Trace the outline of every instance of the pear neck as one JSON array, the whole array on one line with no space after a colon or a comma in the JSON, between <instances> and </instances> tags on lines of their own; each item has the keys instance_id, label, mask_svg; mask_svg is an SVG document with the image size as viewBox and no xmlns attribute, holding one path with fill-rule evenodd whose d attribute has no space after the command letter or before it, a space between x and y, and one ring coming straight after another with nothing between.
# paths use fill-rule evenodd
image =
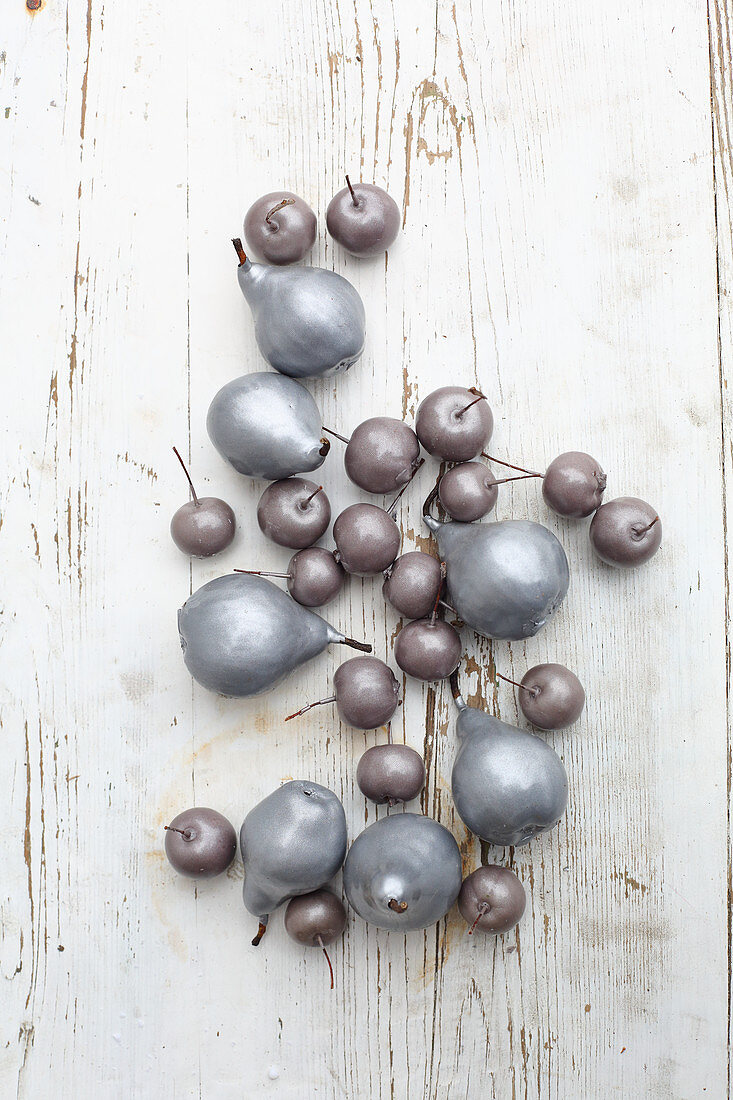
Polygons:
<instances>
[{"instance_id":1,"label":"pear neck","mask_svg":"<svg viewBox=\"0 0 733 1100\"><path fill-rule=\"evenodd\" d=\"M467 709L467 705L460 691L457 669L451 675L449 679L451 690L455 705L460 712Z\"/></svg>"},{"instance_id":2,"label":"pear neck","mask_svg":"<svg viewBox=\"0 0 733 1100\"><path fill-rule=\"evenodd\" d=\"M431 531L431 532L435 533L442 528L444 524L429 515L424 515L423 519L426 525Z\"/></svg>"},{"instance_id":3,"label":"pear neck","mask_svg":"<svg viewBox=\"0 0 733 1100\"><path fill-rule=\"evenodd\" d=\"M237 275L240 288L243 294L249 302L258 296L261 281L268 266L261 264L255 264L247 257L239 266L237 270Z\"/></svg>"}]
</instances>

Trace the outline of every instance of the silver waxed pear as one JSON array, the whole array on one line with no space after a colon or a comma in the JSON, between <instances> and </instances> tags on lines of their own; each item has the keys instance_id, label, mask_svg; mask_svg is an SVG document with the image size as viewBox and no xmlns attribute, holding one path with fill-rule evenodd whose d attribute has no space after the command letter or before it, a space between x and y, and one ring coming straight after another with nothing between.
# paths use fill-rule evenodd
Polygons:
<instances>
[{"instance_id":1,"label":"silver waxed pear","mask_svg":"<svg viewBox=\"0 0 733 1100\"><path fill-rule=\"evenodd\" d=\"M244 906L259 920L259 931L253 943L257 944L266 930L269 914L288 899L317 889L327 883L339 870L346 854L347 834L344 810L339 798L329 789L311 781L295 780L283 785L255 806L247 815L240 830L240 847L245 873L243 896Z\"/></svg>"},{"instance_id":2,"label":"silver waxed pear","mask_svg":"<svg viewBox=\"0 0 733 1100\"><path fill-rule=\"evenodd\" d=\"M279 587L262 577L248 574L230 574L208 582L192 595L178 612L178 626L185 662L192 676L204 687L225 696L244 697L258 694L272 688L293 670L319 654L331 643L341 643L369 652L370 646L348 639L319 616L297 603Z\"/></svg>"},{"instance_id":3,"label":"silver waxed pear","mask_svg":"<svg viewBox=\"0 0 733 1100\"><path fill-rule=\"evenodd\" d=\"M315 377L346 370L362 355L365 339L365 313L362 300L353 285L333 271L310 266L276 267L251 262L244 252L240 240L233 242L239 258L238 279L240 288L253 314L257 344L268 363L281 373L297 378Z\"/></svg>"}]
</instances>

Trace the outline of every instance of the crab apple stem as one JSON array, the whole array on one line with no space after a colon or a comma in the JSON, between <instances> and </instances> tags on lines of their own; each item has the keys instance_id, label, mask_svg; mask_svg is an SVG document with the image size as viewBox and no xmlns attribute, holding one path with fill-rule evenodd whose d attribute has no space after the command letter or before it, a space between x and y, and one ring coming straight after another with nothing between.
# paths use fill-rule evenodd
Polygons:
<instances>
[{"instance_id":1,"label":"crab apple stem","mask_svg":"<svg viewBox=\"0 0 733 1100\"><path fill-rule=\"evenodd\" d=\"M288 721L303 714L312 708L334 702L336 701L336 696L332 696L305 705L299 710L287 716L284 720Z\"/></svg>"},{"instance_id":2,"label":"crab apple stem","mask_svg":"<svg viewBox=\"0 0 733 1100\"><path fill-rule=\"evenodd\" d=\"M658 522L660 517L657 514L654 519L645 527L641 530L640 534L645 534Z\"/></svg>"},{"instance_id":3,"label":"crab apple stem","mask_svg":"<svg viewBox=\"0 0 733 1100\"><path fill-rule=\"evenodd\" d=\"M339 640L339 644L343 644L362 652L368 653L372 653L372 647L370 644L345 637L345 638Z\"/></svg>"},{"instance_id":4,"label":"crab apple stem","mask_svg":"<svg viewBox=\"0 0 733 1100\"><path fill-rule=\"evenodd\" d=\"M199 502L193 483L188 470L177 448L174 445L173 450L181 465L188 481L195 505L198 506Z\"/></svg>"},{"instance_id":5,"label":"crab apple stem","mask_svg":"<svg viewBox=\"0 0 733 1100\"><path fill-rule=\"evenodd\" d=\"M316 938L317 942L321 949L325 957L328 964L330 975L330 988L334 990L334 976L333 969L330 958L322 939L320 933Z\"/></svg>"},{"instance_id":6,"label":"crab apple stem","mask_svg":"<svg viewBox=\"0 0 733 1100\"><path fill-rule=\"evenodd\" d=\"M391 719L387 725L387 736L388 744L393 744L392 728L392 724Z\"/></svg>"},{"instance_id":7,"label":"crab apple stem","mask_svg":"<svg viewBox=\"0 0 733 1100\"><path fill-rule=\"evenodd\" d=\"M501 479L494 479L492 484L497 485L523 480L538 478L544 476L538 473L529 473L516 476L508 477Z\"/></svg>"},{"instance_id":8,"label":"crab apple stem","mask_svg":"<svg viewBox=\"0 0 733 1100\"><path fill-rule=\"evenodd\" d=\"M456 615L458 614L456 610L451 605L441 598L438 603L453 614Z\"/></svg>"},{"instance_id":9,"label":"crab apple stem","mask_svg":"<svg viewBox=\"0 0 733 1100\"><path fill-rule=\"evenodd\" d=\"M393 898L388 901L388 907L394 911L394 912L401 913L405 912L408 908L408 903L403 901L399 901Z\"/></svg>"},{"instance_id":10,"label":"crab apple stem","mask_svg":"<svg viewBox=\"0 0 733 1100\"><path fill-rule=\"evenodd\" d=\"M303 504L304 507L308 505L317 494L323 491L323 486L318 486L314 492L307 497Z\"/></svg>"},{"instance_id":11,"label":"crab apple stem","mask_svg":"<svg viewBox=\"0 0 733 1100\"><path fill-rule=\"evenodd\" d=\"M399 491L389 506L385 509L390 516L395 510L398 503L416 475L419 470L424 464L425 460L421 458L415 465L408 480Z\"/></svg>"},{"instance_id":12,"label":"crab apple stem","mask_svg":"<svg viewBox=\"0 0 733 1100\"><path fill-rule=\"evenodd\" d=\"M457 413L458 418L461 418L469 409L482 400L487 400L485 396L478 390L472 387L469 392L477 394L476 398L465 407L461 411Z\"/></svg>"},{"instance_id":13,"label":"crab apple stem","mask_svg":"<svg viewBox=\"0 0 733 1100\"><path fill-rule=\"evenodd\" d=\"M351 183L348 175L344 176L353 202L356 207L358 204L353 187Z\"/></svg>"},{"instance_id":14,"label":"crab apple stem","mask_svg":"<svg viewBox=\"0 0 733 1100\"><path fill-rule=\"evenodd\" d=\"M498 677L506 682L511 684L522 690L524 690L534 697L538 694L537 688L531 688L504 675L498 672L496 674Z\"/></svg>"},{"instance_id":15,"label":"crab apple stem","mask_svg":"<svg viewBox=\"0 0 733 1100\"><path fill-rule=\"evenodd\" d=\"M484 901L477 906L478 910L478 913L476 918L468 931L469 936L473 934L475 928L480 920L485 914L488 907Z\"/></svg>"},{"instance_id":16,"label":"crab apple stem","mask_svg":"<svg viewBox=\"0 0 733 1100\"><path fill-rule=\"evenodd\" d=\"M268 225L272 225L271 220L271 216L286 207L295 203L295 199L291 198L285 198L271 209L268 212L265 216L265 220ZM277 229L279 227L275 226L273 228Z\"/></svg>"},{"instance_id":17,"label":"crab apple stem","mask_svg":"<svg viewBox=\"0 0 733 1100\"><path fill-rule=\"evenodd\" d=\"M267 930L267 923L260 921L258 926L258 930L256 935L251 942L253 946L258 946L260 943Z\"/></svg>"},{"instance_id":18,"label":"crab apple stem","mask_svg":"<svg viewBox=\"0 0 733 1100\"><path fill-rule=\"evenodd\" d=\"M508 468L513 469L532 476L543 477L545 475L510 463L490 455L486 452L482 451L481 456L494 463Z\"/></svg>"},{"instance_id":19,"label":"crab apple stem","mask_svg":"<svg viewBox=\"0 0 733 1100\"><path fill-rule=\"evenodd\" d=\"M185 831L172 826L167 825L163 827L167 831L173 831L178 833L185 838L188 839L190 835L189 831Z\"/></svg>"},{"instance_id":20,"label":"crab apple stem","mask_svg":"<svg viewBox=\"0 0 733 1100\"><path fill-rule=\"evenodd\" d=\"M247 570L234 568L233 572L242 574L255 575L285 579L289 579L290 575L287 573L256 570Z\"/></svg>"},{"instance_id":21,"label":"crab apple stem","mask_svg":"<svg viewBox=\"0 0 733 1100\"><path fill-rule=\"evenodd\" d=\"M244 264L247 260L247 257L243 247L241 239L237 238L231 240L239 260L240 266Z\"/></svg>"},{"instance_id":22,"label":"crab apple stem","mask_svg":"<svg viewBox=\"0 0 733 1100\"><path fill-rule=\"evenodd\" d=\"M350 440L337 432L323 425L321 430L338 439L345 444L349 445Z\"/></svg>"}]
</instances>

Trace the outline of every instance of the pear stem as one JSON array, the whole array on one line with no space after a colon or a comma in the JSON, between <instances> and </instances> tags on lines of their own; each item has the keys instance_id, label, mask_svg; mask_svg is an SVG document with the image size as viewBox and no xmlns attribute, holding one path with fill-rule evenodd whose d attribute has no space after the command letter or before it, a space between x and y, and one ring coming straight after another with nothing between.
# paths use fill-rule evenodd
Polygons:
<instances>
[{"instance_id":1,"label":"pear stem","mask_svg":"<svg viewBox=\"0 0 733 1100\"><path fill-rule=\"evenodd\" d=\"M354 205L358 207L358 202L352 185L348 175L344 176Z\"/></svg>"},{"instance_id":2,"label":"pear stem","mask_svg":"<svg viewBox=\"0 0 733 1100\"><path fill-rule=\"evenodd\" d=\"M332 696L305 705L299 710L291 714L284 719L284 721L288 721L301 715L313 708L322 705L328 704L336 701L336 696Z\"/></svg>"},{"instance_id":3,"label":"pear stem","mask_svg":"<svg viewBox=\"0 0 733 1100\"><path fill-rule=\"evenodd\" d=\"M344 638L338 640L338 644L343 644L362 652L368 653L372 653L372 646L367 643L344 637Z\"/></svg>"},{"instance_id":4,"label":"pear stem","mask_svg":"<svg viewBox=\"0 0 733 1100\"><path fill-rule=\"evenodd\" d=\"M247 262L247 256L244 250L241 239L238 238L232 239L232 243L239 259L240 267Z\"/></svg>"},{"instance_id":5,"label":"pear stem","mask_svg":"<svg viewBox=\"0 0 733 1100\"><path fill-rule=\"evenodd\" d=\"M330 975L330 988L334 990L334 976L333 969L330 958L322 939L322 937L319 933L316 938L318 944L321 948L328 964Z\"/></svg>"},{"instance_id":6,"label":"pear stem","mask_svg":"<svg viewBox=\"0 0 733 1100\"><path fill-rule=\"evenodd\" d=\"M173 450L181 465L188 481L195 505L199 507L199 501L191 478L188 470L177 448L174 445Z\"/></svg>"},{"instance_id":7,"label":"pear stem","mask_svg":"<svg viewBox=\"0 0 733 1100\"><path fill-rule=\"evenodd\" d=\"M481 456L487 459L491 462L519 471L532 476L543 477L545 476L543 474L520 467L499 459L490 455L486 452L482 451Z\"/></svg>"},{"instance_id":8,"label":"pear stem","mask_svg":"<svg viewBox=\"0 0 733 1100\"><path fill-rule=\"evenodd\" d=\"M322 425L322 431L327 433L338 439L345 444L349 444L350 440L337 432L327 427Z\"/></svg>"},{"instance_id":9,"label":"pear stem","mask_svg":"<svg viewBox=\"0 0 733 1100\"><path fill-rule=\"evenodd\" d=\"M233 572L241 574L254 575L284 579L290 579L290 573L275 572L256 570L247 570L234 568Z\"/></svg>"},{"instance_id":10,"label":"pear stem","mask_svg":"<svg viewBox=\"0 0 733 1100\"><path fill-rule=\"evenodd\" d=\"M403 901L399 901L393 898L388 901L388 907L395 912L400 913L405 912L408 908L408 903Z\"/></svg>"},{"instance_id":11,"label":"pear stem","mask_svg":"<svg viewBox=\"0 0 733 1100\"><path fill-rule=\"evenodd\" d=\"M498 672L496 674L498 677L506 682L511 684L522 690L526 691L535 698L539 693L539 689L528 687Z\"/></svg>"},{"instance_id":12,"label":"pear stem","mask_svg":"<svg viewBox=\"0 0 733 1100\"><path fill-rule=\"evenodd\" d=\"M461 695L458 677L458 671L457 669L449 676L449 681L453 698L459 710L465 709L466 705L465 701Z\"/></svg>"},{"instance_id":13,"label":"pear stem","mask_svg":"<svg viewBox=\"0 0 733 1100\"><path fill-rule=\"evenodd\" d=\"M472 388L468 391L479 395L456 415L460 418L472 407L482 400L487 400L485 396L477 390Z\"/></svg>"},{"instance_id":14,"label":"pear stem","mask_svg":"<svg viewBox=\"0 0 733 1100\"><path fill-rule=\"evenodd\" d=\"M323 486L318 486L314 492L303 501L302 506L304 508L309 504L316 495L323 491Z\"/></svg>"},{"instance_id":15,"label":"pear stem","mask_svg":"<svg viewBox=\"0 0 733 1100\"><path fill-rule=\"evenodd\" d=\"M258 930L256 935L251 942L252 942L252 946L258 946L261 941L267 930L267 923L260 921L258 926Z\"/></svg>"},{"instance_id":16,"label":"pear stem","mask_svg":"<svg viewBox=\"0 0 733 1100\"><path fill-rule=\"evenodd\" d=\"M472 935L476 926L489 908L486 902L482 902L477 905L478 913L476 918L468 931L468 935Z\"/></svg>"},{"instance_id":17,"label":"pear stem","mask_svg":"<svg viewBox=\"0 0 733 1100\"><path fill-rule=\"evenodd\" d=\"M322 437L320 441L322 445L319 450L319 454L323 457L327 456L330 450L330 441Z\"/></svg>"},{"instance_id":18,"label":"pear stem","mask_svg":"<svg viewBox=\"0 0 733 1100\"><path fill-rule=\"evenodd\" d=\"M421 457L416 464L408 480L399 491L389 506L385 509L390 516L396 508L396 506L414 478L419 470L424 464L425 460Z\"/></svg>"},{"instance_id":19,"label":"pear stem","mask_svg":"<svg viewBox=\"0 0 733 1100\"><path fill-rule=\"evenodd\" d=\"M271 209L268 212L265 216L265 221L276 231L279 227L276 225L273 226L271 220L271 216L282 209L295 203L295 199L291 198L285 198Z\"/></svg>"}]
</instances>

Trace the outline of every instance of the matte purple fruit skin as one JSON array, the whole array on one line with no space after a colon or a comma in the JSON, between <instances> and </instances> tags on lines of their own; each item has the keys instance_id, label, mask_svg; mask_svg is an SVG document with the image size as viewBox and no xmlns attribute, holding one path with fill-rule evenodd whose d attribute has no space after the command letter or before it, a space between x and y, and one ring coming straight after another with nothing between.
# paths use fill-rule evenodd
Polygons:
<instances>
[{"instance_id":1,"label":"matte purple fruit skin","mask_svg":"<svg viewBox=\"0 0 733 1100\"><path fill-rule=\"evenodd\" d=\"M607 564L620 568L631 568L647 562L658 550L662 537L662 525L659 519L648 532L639 538L637 532L653 521L657 515L656 511L646 502L638 498L621 497L601 505L590 524L589 533L591 544L599 558Z\"/></svg>"},{"instance_id":2,"label":"matte purple fruit skin","mask_svg":"<svg viewBox=\"0 0 733 1100\"><path fill-rule=\"evenodd\" d=\"M383 726L392 718L399 701L399 684L392 671L383 661L371 656L361 656L352 658L342 663L336 670L333 678L337 707L342 721L358 729L367 730Z\"/></svg>"},{"instance_id":3,"label":"matte purple fruit skin","mask_svg":"<svg viewBox=\"0 0 733 1100\"><path fill-rule=\"evenodd\" d=\"M352 255L363 258L377 255L386 251L393 243L399 233L401 217L397 204L386 191L374 184L357 183L352 185L356 204L347 186L339 191L332 199L327 209L326 222L328 233Z\"/></svg>"},{"instance_id":4,"label":"matte purple fruit skin","mask_svg":"<svg viewBox=\"0 0 733 1100\"><path fill-rule=\"evenodd\" d=\"M175 544L182 552L195 557L209 557L226 549L233 541L236 531L236 522L233 510L226 502L218 498L200 496L198 506L193 500L181 506L173 515L170 526L171 536Z\"/></svg>"},{"instance_id":5,"label":"matte purple fruit skin","mask_svg":"<svg viewBox=\"0 0 733 1100\"><path fill-rule=\"evenodd\" d=\"M349 506L340 513L333 525L333 537L337 547L335 556L347 573L365 576L373 575L384 571L395 559L399 551L401 539L399 529L390 515L383 509L371 504L360 503Z\"/></svg>"},{"instance_id":6,"label":"matte purple fruit skin","mask_svg":"<svg viewBox=\"0 0 733 1100\"><path fill-rule=\"evenodd\" d=\"M424 787L426 775L425 765L422 757L413 749L408 746L399 744L388 744L371 747L363 754L358 764L356 778L359 788L365 797L378 804L392 804L409 802L417 796Z\"/></svg>"},{"instance_id":7,"label":"matte purple fruit skin","mask_svg":"<svg viewBox=\"0 0 733 1100\"><path fill-rule=\"evenodd\" d=\"M439 487L439 499L445 510L452 519L462 522L473 522L482 518L494 509L498 496L498 486L491 470L481 462L470 461L456 465L447 471L441 479Z\"/></svg>"},{"instance_id":8,"label":"matte purple fruit skin","mask_svg":"<svg viewBox=\"0 0 733 1100\"><path fill-rule=\"evenodd\" d=\"M319 491L307 504L307 498L317 491L318 486L307 479L293 477L272 483L267 487L260 498L257 509L257 521L263 534L279 545L294 549L308 548L324 534L330 522L331 514L330 504L324 490Z\"/></svg>"},{"instance_id":9,"label":"matte purple fruit skin","mask_svg":"<svg viewBox=\"0 0 733 1100\"><path fill-rule=\"evenodd\" d=\"M352 482L367 492L376 493L387 493L396 491L411 479L420 456L420 446L414 431L402 421L388 417L375 417L365 421L355 428L347 445L344 460L346 472Z\"/></svg>"},{"instance_id":10,"label":"matte purple fruit skin","mask_svg":"<svg viewBox=\"0 0 733 1100\"><path fill-rule=\"evenodd\" d=\"M236 853L236 833L230 822L222 815L213 809L199 807L186 810L174 818L165 834L165 850L168 860L177 872L188 877L199 878L213 877L225 871L231 863ZM174 829L192 832L192 837L187 839Z\"/></svg>"},{"instance_id":11,"label":"matte purple fruit skin","mask_svg":"<svg viewBox=\"0 0 733 1100\"><path fill-rule=\"evenodd\" d=\"M505 933L515 927L523 915L526 905L526 896L524 888L517 876L510 869L498 866L482 866L464 879L457 901L459 911L469 926L473 925L479 912L479 903L487 903L490 907L486 913L480 917L474 929L493 934Z\"/></svg>"},{"instance_id":12,"label":"matte purple fruit skin","mask_svg":"<svg viewBox=\"0 0 733 1100\"><path fill-rule=\"evenodd\" d=\"M521 681L523 687L531 690L519 690L518 696L520 708L527 720L537 727L544 730L561 730L571 725L581 716L585 703L585 692L577 676L570 670L560 664L548 663L535 666L527 671Z\"/></svg>"},{"instance_id":13,"label":"matte purple fruit skin","mask_svg":"<svg viewBox=\"0 0 733 1100\"><path fill-rule=\"evenodd\" d=\"M410 619L421 619L431 614L443 582L439 562L434 557L421 551L412 551L398 557L392 566L389 576L385 580L382 589L383 597L403 616Z\"/></svg>"},{"instance_id":14,"label":"matte purple fruit skin","mask_svg":"<svg viewBox=\"0 0 733 1100\"><path fill-rule=\"evenodd\" d=\"M309 946L319 947L331 944L342 935L346 924L346 910L341 901L329 891L321 889L299 896L290 900L286 908L284 918L285 929L289 936L297 942Z\"/></svg>"},{"instance_id":15,"label":"matte purple fruit skin","mask_svg":"<svg viewBox=\"0 0 733 1100\"><path fill-rule=\"evenodd\" d=\"M468 409L467 406L477 398L467 388L450 386L437 389L423 399L418 408L415 423L415 431L422 446L432 455L453 462L464 462L474 458L487 445L493 430L493 415L487 400L481 400ZM468 410L461 417L457 416L464 408Z\"/></svg>"},{"instance_id":16,"label":"matte purple fruit skin","mask_svg":"<svg viewBox=\"0 0 733 1100\"><path fill-rule=\"evenodd\" d=\"M447 678L458 666L462 651L462 643L456 629L438 618L432 624L428 618L406 624L400 632L395 643L394 652L395 659L400 668L408 675L421 680L432 681Z\"/></svg>"},{"instance_id":17,"label":"matte purple fruit skin","mask_svg":"<svg viewBox=\"0 0 733 1100\"><path fill-rule=\"evenodd\" d=\"M601 504L607 478L600 465L593 457L583 452L572 451L561 454L551 462L544 476L542 489L543 497L547 505L558 514L567 518L582 518L592 515Z\"/></svg>"},{"instance_id":18,"label":"matte purple fruit skin","mask_svg":"<svg viewBox=\"0 0 733 1100\"><path fill-rule=\"evenodd\" d=\"M335 598L342 589L346 575L340 564L335 561L333 553L322 547L313 546L298 551L290 560L288 567L288 577L287 586L291 596L304 607L322 607Z\"/></svg>"},{"instance_id":19,"label":"matte purple fruit skin","mask_svg":"<svg viewBox=\"0 0 733 1100\"><path fill-rule=\"evenodd\" d=\"M316 215L303 199L288 191L271 192L257 199L248 210L244 220L244 235L249 251L255 258L277 265L284 265L301 261L315 242L317 226ZM273 214L268 225L266 214L285 198L294 200L293 204L285 207Z\"/></svg>"}]
</instances>

